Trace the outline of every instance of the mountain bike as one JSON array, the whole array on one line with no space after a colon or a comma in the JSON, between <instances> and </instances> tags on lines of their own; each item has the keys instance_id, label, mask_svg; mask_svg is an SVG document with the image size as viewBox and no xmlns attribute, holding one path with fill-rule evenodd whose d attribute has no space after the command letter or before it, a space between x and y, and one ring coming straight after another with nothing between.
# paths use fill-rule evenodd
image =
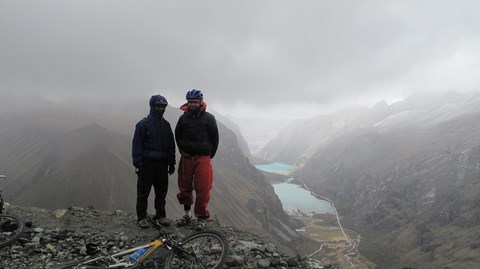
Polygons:
<instances>
[{"instance_id":1,"label":"mountain bike","mask_svg":"<svg viewBox=\"0 0 480 269\"><path fill-rule=\"evenodd\" d=\"M87 244L87 253L92 252L101 252L101 254L95 258L78 261L69 262L59 266L57 269L65 269L70 268L74 269L113 268L158 268L158 264L163 264L165 269L182 268L191 268L218 269L223 267L229 251L228 243L224 235L219 232L211 230L203 230L184 237L180 242L167 235L162 228L151 216L146 217L152 225L159 233L155 240L149 243L122 251L114 254L110 254L104 249L95 245ZM159 251L159 248L164 248L169 251L165 258L154 258L152 254Z\"/></svg>"},{"instance_id":2,"label":"mountain bike","mask_svg":"<svg viewBox=\"0 0 480 269\"><path fill-rule=\"evenodd\" d=\"M24 231L25 227L24 221L19 217L11 214L7 214L6 211L5 203L2 196L2 190L0 187L0 249L10 245L16 241L20 238ZM0 174L0 179L6 179L6 176Z\"/></svg>"}]
</instances>

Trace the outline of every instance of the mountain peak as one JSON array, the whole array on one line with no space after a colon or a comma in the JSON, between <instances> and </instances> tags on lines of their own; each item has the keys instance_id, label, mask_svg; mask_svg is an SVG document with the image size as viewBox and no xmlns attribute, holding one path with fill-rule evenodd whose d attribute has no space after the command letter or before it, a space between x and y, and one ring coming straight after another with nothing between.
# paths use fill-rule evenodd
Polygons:
<instances>
[{"instance_id":1,"label":"mountain peak","mask_svg":"<svg viewBox=\"0 0 480 269\"><path fill-rule=\"evenodd\" d=\"M386 101L384 100L382 100L378 102L371 107L372 110L379 111L383 111L388 108L388 105Z\"/></svg>"},{"instance_id":2,"label":"mountain peak","mask_svg":"<svg viewBox=\"0 0 480 269\"><path fill-rule=\"evenodd\" d=\"M108 129L95 122L91 122L91 123L85 125L78 128L72 130L72 131L79 132L79 131L86 132L93 132L91 133L100 132L111 132Z\"/></svg>"}]
</instances>

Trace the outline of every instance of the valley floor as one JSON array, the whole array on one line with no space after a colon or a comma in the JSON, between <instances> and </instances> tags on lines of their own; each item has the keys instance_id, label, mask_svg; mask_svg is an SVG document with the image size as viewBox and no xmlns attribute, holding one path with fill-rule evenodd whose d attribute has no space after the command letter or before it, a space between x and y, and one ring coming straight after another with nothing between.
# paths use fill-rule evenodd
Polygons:
<instances>
[{"instance_id":1,"label":"valley floor","mask_svg":"<svg viewBox=\"0 0 480 269\"><path fill-rule=\"evenodd\" d=\"M352 231L347 231L347 235L351 243L350 245L346 240L337 223L336 216L332 214L327 214L307 213L296 210L294 211L288 212L291 216L301 221L305 224L304 228L298 231L304 236L320 243L320 247L316 250L313 251L308 255L310 259L318 260L320 264L337 264L342 268L370 269L376 267L373 263L369 261L358 252L358 245L360 244L361 236Z\"/></svg>"}]
</instances>

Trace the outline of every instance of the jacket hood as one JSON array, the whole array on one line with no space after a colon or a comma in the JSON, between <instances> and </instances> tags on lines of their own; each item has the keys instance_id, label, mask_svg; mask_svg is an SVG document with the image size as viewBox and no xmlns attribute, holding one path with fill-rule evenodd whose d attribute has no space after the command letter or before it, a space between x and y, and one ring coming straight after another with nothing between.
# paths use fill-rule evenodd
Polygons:
<instances>
[{"instance_id":1,"label":"jacket hood","mask_svg":"<svg viewBox=\"0 0 480 269\"><path fill-rule=\"evenodd\" d=\"M164 113L164 111L160 112L158 111L153 107L157 104L159 105L163 105L167 106L168 104L168 102L164 96L158 94L156 95L151 96L150 101L149 99L150 115L151 115L155 117L162 117Z\"/></svg>"},{"instance_id":2,"label":"jacket hood","mask_svg":"<svg viewBox=\"0 0 480 269\"><path fill-rule=\"evenodd\" d=\"M188 111L188 102L184 104L180 107L181 110L190 115L192 114ZM201 109L200 107L200 112L198 113L201 113L205 111L207 107L207 106L206 102L202 102Z\"/></svg>"}]
</instances>

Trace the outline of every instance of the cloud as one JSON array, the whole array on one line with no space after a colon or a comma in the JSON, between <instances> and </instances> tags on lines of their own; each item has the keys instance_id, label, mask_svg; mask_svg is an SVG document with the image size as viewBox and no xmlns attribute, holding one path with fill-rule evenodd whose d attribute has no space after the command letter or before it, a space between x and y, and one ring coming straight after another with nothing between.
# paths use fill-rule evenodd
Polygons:
<instances>
[{"instance_id":1,"label":"cloud","mask_svg":"<svg viewBox=\"0 0 480 269\"><path fill-rule=\"evenodd\" d=\"M240 113L246 106L257 112L271 110L267 113L276 114L287 106L294 113L304 107L312 113L323 107L345 101L406 96L414 92L451 90L466 91L478 90L480 82L479 74L480 19L475 12L480 4L473 1L260 1L3 1L0 5L0 93L21 95L25 94L60 100L71 98L99 100L128 100L132 98L146 98L157 91L166 95L171 104L181 104L186 90L193 88L202 88L210 105L220 110Z\"/></svg>"}]
</instances>

